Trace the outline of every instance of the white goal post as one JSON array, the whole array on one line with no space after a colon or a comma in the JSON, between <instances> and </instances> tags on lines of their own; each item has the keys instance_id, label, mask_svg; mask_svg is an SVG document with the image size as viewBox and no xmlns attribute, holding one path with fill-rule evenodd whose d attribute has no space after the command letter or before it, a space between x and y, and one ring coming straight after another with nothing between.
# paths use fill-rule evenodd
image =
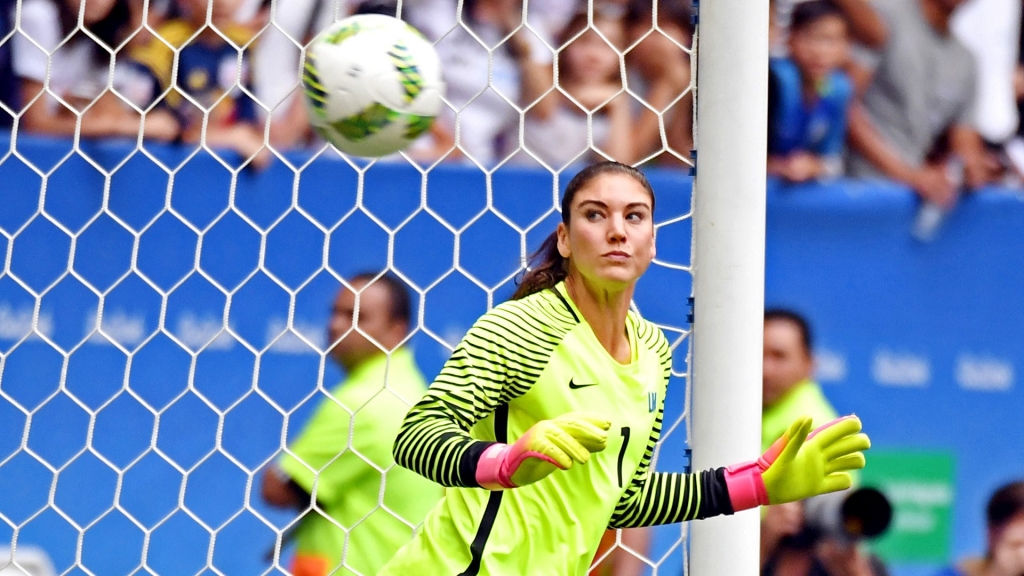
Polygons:
<instances>
[{"instance_id":1,"label":"white goal post","mask_svg":"<svg viewBox=\"0 0 1024 576\"><path fill-rule=\"evenodd\" d=\"M708 0L701 3L697 45L699 67L696 96L698 162L694 196L693 274L695 299L692 370L692 443L694 470L755 459L760 445L764 278L768 44L768 4L738 0ZM759 573L759 517L756 509L731 516L692 523L690 573L696 575L753 575Z\"/></svg>"}]
</instances>

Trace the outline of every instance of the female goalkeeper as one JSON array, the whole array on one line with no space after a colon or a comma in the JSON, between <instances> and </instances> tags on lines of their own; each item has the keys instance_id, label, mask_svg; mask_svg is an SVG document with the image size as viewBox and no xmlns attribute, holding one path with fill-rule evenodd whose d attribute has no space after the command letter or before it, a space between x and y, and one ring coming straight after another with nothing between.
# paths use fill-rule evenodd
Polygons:
<instances>
[{"instance_id":1,"label":"female goalkeeper","mask_svg":"<svg viewBox=\"0 0 1024 576\"><path fill-rule=\"evenodd\" d=\"M689 474L653 472L649 466L661 428L664 398L671 367L671 350L661 330L629 309L635 285L655 255L653 190L641 172L620 163L606 162L586 167L569 182L562 203L562 221L533 257L532 265L512 299L483 315L468 332L422 400L410 410L395 442L395 461L447 487L446 496L427 517L420 531L379 574L495 574L585 575L605 529L647 526L703 518L848 488L851 481L846 471L863 467L868 440L855 416L836 420L810 433L810 418L799 419L757 462Z\"/></svg>"}]
</instances>

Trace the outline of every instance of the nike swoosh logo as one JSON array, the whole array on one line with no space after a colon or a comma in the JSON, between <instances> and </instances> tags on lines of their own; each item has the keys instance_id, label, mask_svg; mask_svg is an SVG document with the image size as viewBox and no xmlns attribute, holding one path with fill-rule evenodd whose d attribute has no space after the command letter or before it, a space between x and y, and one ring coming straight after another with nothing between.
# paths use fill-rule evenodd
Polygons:
<instances>
[{"instance_id":1,"label":"nike swoosh logo","mask_svg":"<svg viewBox=\"0 0 1024 576\"><path fill-rule=\"evenodd\" d=\"M570 390L571 389L578 389L597 385L597 383L582 384L578 384L574 383L574 381L571 377L569 385Z\"/></svg>"}]
</instances>

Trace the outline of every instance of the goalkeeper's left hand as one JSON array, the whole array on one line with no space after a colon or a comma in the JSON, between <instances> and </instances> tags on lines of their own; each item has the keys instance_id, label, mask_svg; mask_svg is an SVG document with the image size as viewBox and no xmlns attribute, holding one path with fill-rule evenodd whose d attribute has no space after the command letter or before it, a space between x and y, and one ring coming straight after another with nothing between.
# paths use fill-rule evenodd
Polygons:
<instances>
[{"instance_id":1,"label":"goalkeeper's left hand","mask_svg":"<svg viewBox=\"0 0 1024 576\"><path fill-rule=\"evenodd\" d=\"M607 431L612 423L600 416L582 412L574 412L561 415L553 419L538 421L512 445L497 443L487 448L479 459L475 477L481 487L491 490L509 489L537 482L555 471L568 469L576 463L585 464L590 458L591 453L604 451L607 441Z\"/></svg>"},{"instance_id":2,"label":"goalkeeper's left hand","mask_svg":"<svg viewBox=\"0 0 1024 576\"><path fill-rule=\"evenodd\" d=\"M729 467L724 474L734 512L762 505L777 504L800 500L825 493L848 489L853 483L848 471L863 468L866 462L862 452L871 446L867 434L860 433L862 422L855 416L846 416L822 425L809 434L812 420L808 417L800 418L756 461Z\"/></svg>"}]
</instances>

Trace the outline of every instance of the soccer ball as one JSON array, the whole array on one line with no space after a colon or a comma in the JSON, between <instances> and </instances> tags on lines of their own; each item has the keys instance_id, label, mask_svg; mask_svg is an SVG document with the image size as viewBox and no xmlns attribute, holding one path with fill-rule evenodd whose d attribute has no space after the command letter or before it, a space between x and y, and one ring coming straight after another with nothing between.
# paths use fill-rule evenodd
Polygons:
<instances>
[{"instance_id":1,"label":"soccer ball","mask_svg":"<svg viewBox=\"0 0 1024 576\"><path fill-rule=\"evenodd\" d=\"M344 153L357 156L378 157L402 150L428 129L441 108L444 88L438 55L430 42L417 30L402 20L380 14L363 14L346 18L336 23L317 37L308 48L304 65L303 81L311 123L317 133Z\"/></svg>"}]
</instances>

